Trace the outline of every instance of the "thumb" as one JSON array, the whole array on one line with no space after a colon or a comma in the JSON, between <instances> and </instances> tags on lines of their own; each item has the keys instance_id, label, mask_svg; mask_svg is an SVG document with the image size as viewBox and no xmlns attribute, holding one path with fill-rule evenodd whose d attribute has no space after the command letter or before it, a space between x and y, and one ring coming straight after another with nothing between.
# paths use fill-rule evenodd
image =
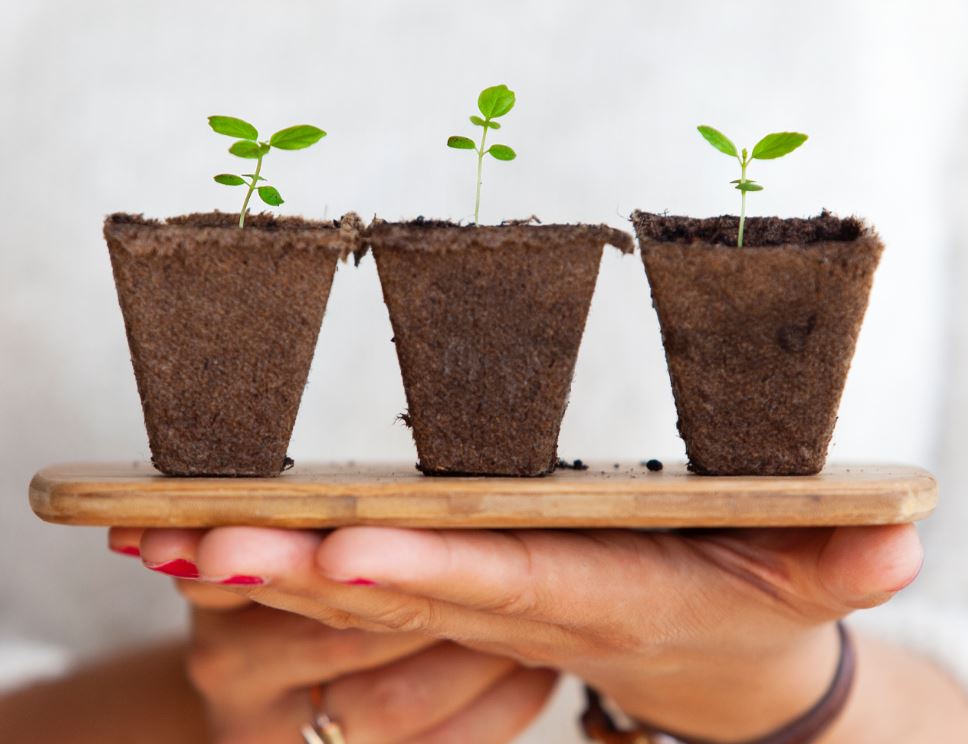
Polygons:
<instances>
[{"instance_id":1,"label":"thumb","mask_svg":"<svg viewBox=\"0 0 968 744\"><path fill-rule=\"evenodd\" d=\"M923 564L923 550L915 526L910 524L870 527L844 527L835 529L819 557L817 566L819 581L837 601L851 609L870 608L884 603L915 580Z\"/></svg>"}]
</instances>

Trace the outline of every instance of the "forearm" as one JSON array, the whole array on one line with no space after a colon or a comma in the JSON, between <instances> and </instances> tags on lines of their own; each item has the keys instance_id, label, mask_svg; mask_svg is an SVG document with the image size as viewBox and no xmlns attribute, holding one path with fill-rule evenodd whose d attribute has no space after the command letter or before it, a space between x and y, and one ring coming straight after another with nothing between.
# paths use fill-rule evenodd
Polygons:
<instances>
[{"instance_id":1,"label":"forearm","mask_svg":"<svg viewBox=\"0 0 968 744\"><path fill-rule=\"evenodd\" d=\"M968 741L968 696L946 673L931 662L912 652L894 645L859 636L857 640L858 652L858 669L854 691L842 716L823 740L822 744L932 744Z\"/></svg>"},{"instance_id":2,"label":"forearm","mask_svg":"<svg viewBox=\"0 0 968 744\"><path fill-rule=\"evenodd\" d=\"M132 652L83 668L64 678L31 686L0 698L0 740L6 744L35 744L39 742L70 742L74 744L172 744L201 744L208 741L204 710L200 699L187 680L184 669L184 643L169 643Z\"/></svg>"}]
</instances>

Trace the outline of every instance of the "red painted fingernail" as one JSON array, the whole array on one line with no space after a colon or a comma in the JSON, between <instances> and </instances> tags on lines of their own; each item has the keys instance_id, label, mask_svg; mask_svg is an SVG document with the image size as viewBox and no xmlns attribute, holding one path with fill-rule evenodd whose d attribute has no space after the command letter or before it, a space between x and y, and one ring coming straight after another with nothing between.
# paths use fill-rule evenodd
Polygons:
<instances>
[{"instance_id":1,"label":"red painted fingernail","mask_svg":"<svg viewBox=\"0 0 968 744\"><path fill-rule=\"evenodd\" d=\"M352 586L375 586L377 582L366 578L358 577L351 579L342 581L341 583Z\"/></svg>"},{"instance_id":2,"label":"red painted fingernail","mask_svg":"<svg viewBox=\"0 0 968 744\"><path fill-rule=\"evenodd\" d=\"M261 585L265 583L265 581L262 577L247 575L234 575L217 582L224 585Z\"/></svg>"},{"instance_id":3,"label":"red painted fingernail","mask_svg":"<svg viewBox=\"0 0 968 744\"><path fill-rule=\"evenodd\" d=\"M129 556L138 557L141 555L140 550L137 546L110 546L111 550L116 553Z\"/></svg>"},{"instance_id":4,"label":"red painted fingernail","mask_svg":"<svg viewBox=\"0 0 968 744\"><path fill-rule=\"evenodd\" d=\"M152 570L167 574L178 578L191 579L195 579L199 578L199 572L197 566L190 561L183 559L176 559L171 561L155 564L146 563L145 565Z\"/></svg>"}]
</instances>

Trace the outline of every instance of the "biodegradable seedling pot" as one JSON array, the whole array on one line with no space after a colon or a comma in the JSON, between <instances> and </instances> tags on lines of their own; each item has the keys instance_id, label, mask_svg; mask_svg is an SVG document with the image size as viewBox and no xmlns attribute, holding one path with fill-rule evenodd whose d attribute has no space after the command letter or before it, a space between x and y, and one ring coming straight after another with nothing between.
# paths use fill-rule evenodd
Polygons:
<instances>
[{"instance_id":1,"label":"biodegradable seedling pot","mask_svg":"<svg viewBox=\"0 0 968 744\"><path fill-rule=\"evenodd\" d=\"M483 475L538 476L554 470L558 435L604 245L608 242L626 253L633 250L631 235L605 226L515 224L481 227L418 220L410 223L375 222L368 230L367 243L373 249L394 333L408 406L404 419L412 428L419 458L418 468L427 475Z\"/></svg>"},{"instance_id":2,"label":"biodegradable seedling pot","mask_svg":"<svg viewBox=\"0 0 968 744\"><path fill-rule=\"evenodd\" d=\"M840 219L826 212L812 219L748 218L744 246L737 249L738 218L725 216L705 220L637 212L632 215L660 324L678 415L679 432L685 443L691 471L712 475L804 475L818 473L824 465L842 391L868 300L873 277L883 247L876 233L856 218Z\"/></svg>"},{"instance_id":3,"label":"biodegradable seedling pot","mask_svg":"<svg viewBox=\"0 0 968 744\"><path fill-rule=\"evenodd\" d=\"M149 439L153 465L166 474L201 476L275 476L284 469L290 436L310 365L338 258L357 249L361 232L360 218L348 214L340 223L312 222L293 217L249 216L244 229L238 228L238 215L214 213L176 217L160 223L137 215L115 214L107 218L104 226Z\"/></svg>"}]
</instances>

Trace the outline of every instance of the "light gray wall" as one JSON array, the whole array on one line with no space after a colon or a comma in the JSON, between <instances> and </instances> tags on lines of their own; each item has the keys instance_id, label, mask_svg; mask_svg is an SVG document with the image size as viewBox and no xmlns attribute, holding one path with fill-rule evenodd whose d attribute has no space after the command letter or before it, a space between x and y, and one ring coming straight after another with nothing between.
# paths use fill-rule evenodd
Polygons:
<instances>
[{"instance_id":1,"label":"light gray wall","mask_svg":"<svg viewBox=\"0 0 968 744\"><path fill-rule=\"evenodd\" d=\"M950 196L957 173L948 160L963 144L966 93L965 6L955 0L913 3L866 0L593 3L568 0L301 2L0 1L0 213L4 219L0 257L0 557L0 631L49 640L88 654L180 626L181 609L163 580L103 551L104 532L43 526L26 509L26 483L37 468L57 460L146 458L147 446L100 224L106 212L124 210L161 216L214 208L236 210L239 193L213 184L210 177L235 165L204 121L213 112L243 116L269 131L296 122L317 122L330 136L308 152L273 154L265 168L288 200L281 212L322 218L351 210L392 219L422 215L466 218L472 210L473 158L443 147L449 133L466 133L478 90L504 81L517 91L519 104L506 120L500 138L518 149L517 162L487 164L482 215L485 221L536 214L546 221L606 222L621 228L633 207L701 216L737 211L734 164L701 142L694 125L709 122L749 145L765 132L789 127L810 133L808 144L786 160L756 164L750 174L768 187L749 199L753 214L808 215L825 208L866 217L878 228L887 245L834 439L833 458L939 463L943 411L963 378L946 372L951 256L967 246L957 218L965 203ZM640 260L606 253L560 441L563 456L587 458L683 457L658 332ZM415 459L408 431L393 420L405 402L372 258L338 273L291 448L295 458Z\"/></svg>"}]
</instances>

